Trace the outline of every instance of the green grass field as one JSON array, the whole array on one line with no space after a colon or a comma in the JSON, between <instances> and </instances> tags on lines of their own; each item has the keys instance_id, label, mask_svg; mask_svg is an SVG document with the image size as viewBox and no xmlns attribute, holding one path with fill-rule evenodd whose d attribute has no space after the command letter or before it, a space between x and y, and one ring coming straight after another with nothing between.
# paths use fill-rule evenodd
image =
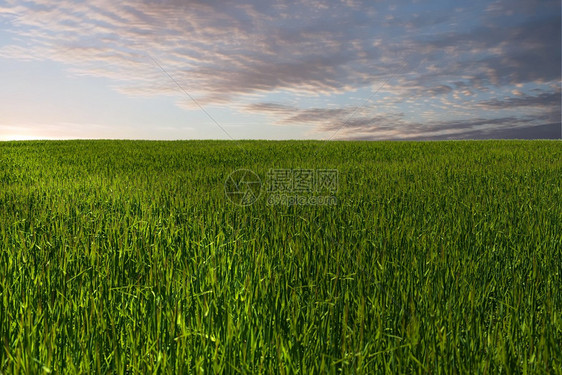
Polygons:
<instances>
[{"instance_id":1,"label":"green grass field","mask_svg":"<svg viewBox=\"0 0 562 375\"><path fill-rule=\"evenodd\" d=\"M0 373L287 373L562 373L562 142L556 141L414 142L219 141L36 141L0 143ZM241 168L253 171L264 181L270 169L336 169L338 173L337 205L272 205L262 196L246 208L232 203L225 194L225 182L231 172Z\"/></svg>"}]
</instances>

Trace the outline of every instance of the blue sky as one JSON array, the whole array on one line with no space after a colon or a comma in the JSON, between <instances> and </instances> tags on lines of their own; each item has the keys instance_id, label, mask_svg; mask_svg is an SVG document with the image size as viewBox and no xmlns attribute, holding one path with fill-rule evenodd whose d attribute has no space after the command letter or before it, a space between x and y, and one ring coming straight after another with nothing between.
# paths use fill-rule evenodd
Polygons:
<instances>
[{"instance_id":1,"label":"blue sky","mask_svg":"<svg viewBox=\"0 0 562 375\"><path fill-rule=\"evenodd\" d=\"M405 139L561 138L561 1L498 0L494 1L369 1L349 0L253 1L107 0L79 1L59 0L0 0L0 140L23 139L127 138L132 139Z\"/></svg>"}]
</instances>

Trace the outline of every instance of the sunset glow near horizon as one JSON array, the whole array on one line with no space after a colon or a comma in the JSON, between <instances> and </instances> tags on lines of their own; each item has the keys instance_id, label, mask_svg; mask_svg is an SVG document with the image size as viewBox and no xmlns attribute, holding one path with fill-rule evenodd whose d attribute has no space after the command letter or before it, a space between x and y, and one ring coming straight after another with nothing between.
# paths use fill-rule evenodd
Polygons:
<instances>
[{"instance_id":1,"label":"sunset glow near horizon","mask_svg":"<svg viewBox=\"0 0 562 375\"><path fill-rule=\"evenodd\" d=\"M504 0L463 2L433 1L378 2L353 0L329 1L310 0L292 1L182 1L178 0L108 1L0 0L0 140L101 138L106 139L331 139L408 140L469 139L560 139L561 133L561 1Z\"/></svg>"}]
</instances>

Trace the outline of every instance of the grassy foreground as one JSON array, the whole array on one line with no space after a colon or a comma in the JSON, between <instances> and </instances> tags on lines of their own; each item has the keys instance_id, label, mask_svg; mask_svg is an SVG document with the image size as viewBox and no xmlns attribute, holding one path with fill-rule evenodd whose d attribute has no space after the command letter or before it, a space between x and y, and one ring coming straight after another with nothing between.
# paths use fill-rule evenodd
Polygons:
<instances>
[{"instance_id":1,"label":"grassy foreground","mask_svg":"<svg viewBox=\"0 0 562 375\"><path fill-rule=\"evenodd\" d=\"M419 143L214 141L158 142L129 141L0 142L0 373L217 373L545 373L562 373L562 142L509 141ZM270 205L263 197L243 208L227 200L224 183L231 171L248 168L264 179L269 169L338 169L337 205Z\"/></svg>"}]
</instances>

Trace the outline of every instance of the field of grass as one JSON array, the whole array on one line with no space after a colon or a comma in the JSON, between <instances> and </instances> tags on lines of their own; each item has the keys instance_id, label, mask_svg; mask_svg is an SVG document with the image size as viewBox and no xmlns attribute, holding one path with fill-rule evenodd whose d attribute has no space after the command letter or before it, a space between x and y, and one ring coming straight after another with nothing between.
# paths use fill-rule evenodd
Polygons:
<instances>
[{"instance_id":1,"label":"field of grass","mask_svg":"<svg viewBox=\"0 0 562 375\"><path fill-rule=\"evenodd\" d=\"M0 373L7 373L255 373L562 373L562 143L557 141L409 142L182 141L174 142L117 141L34 141L0 143ZM230 202L224 192L228 174L240 168L252 170L263 180L270 169L338 169L337 205L271 205L262 197L244 208Z\"/></svg>"}]
</instances>

